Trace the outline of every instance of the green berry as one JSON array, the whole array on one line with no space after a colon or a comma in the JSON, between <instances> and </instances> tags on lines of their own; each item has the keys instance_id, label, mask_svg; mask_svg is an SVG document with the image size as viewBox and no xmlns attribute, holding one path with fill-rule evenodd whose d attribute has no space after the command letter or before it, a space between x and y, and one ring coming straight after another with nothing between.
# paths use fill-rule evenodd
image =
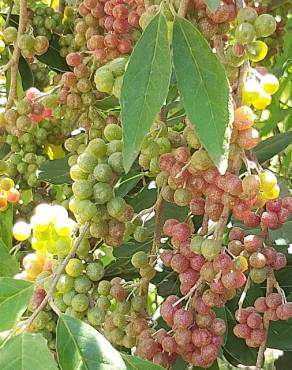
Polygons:
<instances>
[{"instance_id":1,"label":"green berry","mask_svg":"<svg viewBox=\"0 0 292 370\"><path fill-rule=\"evenodd\" d=\"M103 280L99 282L97 290L100 295L104 295L105 296L109 295L111 287L111 283L110 282L106 280Z\"/></svg>"},{"instance_id":2,"label":"green berry","mask_svg":"<svg viewBox=\"0 0 292 370\"><path fill-rule=\"evenodd\" d=\"M267 37L271 35L275 32L276 28L276 21L274 17L270 14L262 14L255 20L254 25L257 37Z\"/></svg>"},{"instance_id":3,"label":"green berry","mask_svg":"<svg viewBox=\"0 0 292 370\"><path fill-rule=\"evenodd\" d=\"M92 285L91 281L87 276L83 275L76 277L74 281L74 288L77 293L86 293L91 289Z\"/></svg>"},{"instance_id":4,"label":"green berry","mask_svg":"<svg viewBox=\"0 0 292 370\"><path fill-rule=\"evenodd\" d=\"M72 308L77 312L83 312L87 310L89 306L89 300L86 294L76 294L72 299L71 304Z\"/></svg>"},{"instance_id":5,"label":"green berry","mask_svg":"<svg viewBox=\"0 0 292 370\"><path fill-rule=\"evenodd\" d=\"M205 239L202 243L201 248L201 252L204 257L208 260L212 260L220 253L221 249L222 248L221 243L214 239Z\"/></svg>"},{"instance_id":6,"label":"green berry","mask_svg":"<svg viewBox=\"0 0 292 370\"><path fill-rule=\"evenodd\" d=\"M76 258L72 258L68 263L65 269L66 272L69 276L76 277L82 274L82 272L84 268L82 261Z\"/></svg>"},{"instance_id":7,"label":"green berry","mask_svg":"<svg viewBox=\"0 0 292 370\"><path fill-rule=\"evenodd\" d=\"M142 251L138 251L132 256L131 261L131 262L134 267L139 269L140 268L146 267L148 264L148 257L146 253Z\"/></svg>"},{"instance_id":8,"label":"green berry","mask_svg":"<svg viewBox=\"0 0 292 370\"><path fill-rule=\"evenodd\" d=\"M100 261L96 261L98 262L89 263L86 268L86 273L90 280L94 281L98 281L101 280L104 275L104 269L103 265Z\"/></svg>"}]
</instances>

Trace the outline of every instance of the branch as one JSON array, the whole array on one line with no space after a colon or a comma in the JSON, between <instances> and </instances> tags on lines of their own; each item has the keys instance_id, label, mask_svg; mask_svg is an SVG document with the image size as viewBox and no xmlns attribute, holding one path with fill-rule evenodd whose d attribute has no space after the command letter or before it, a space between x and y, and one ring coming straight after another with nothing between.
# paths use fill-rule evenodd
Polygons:
<instances>
[{"instance_id":1,"label":"branch","mask_svg":"<svg viewBox=\"0 0 292 370\"><path fill-rule=\"evenodd\" d=\"M187 12L190 1L191 0L181 0L181 1L178 11L178 16L183 17L185 17Z\"/></svg>"},{"instance_id":2,"label":"branch","mask_svg":"<svg viewBox=\"0 0 292 370\"><path fill-rule=\"evenodd\" d=\"M244 301L246 297L247 292L250 287L251 282L250 275L249 275L246 282L244 289L239 300L238 307L239 311L239 315L240 317L241 313Z\"/></svg>"},{"instance_id":3,"label":"branch","mask_svg":"<svg viewBox=\"0 0 292 370\"><path fill-rule=\"evenodd\" d=\"M181 303L183 301L191 297L198 288L200 286L204 283L203 279L200 278L196 283L190 290L187 294L174 303L173 306L174 307Z\"/></svg>"},{"instance_id":4,"label":"branch","mask_svg":"<svg viewBox=\"0 0 292 370\"><path fill-rule=\"evenodd\" d=\"M64 0L59 0L59 9L58 7L59 12L64 13L65 6L66 4L65 5L66 1Z\"/></svg>"},{"instance_id":5,"label":"branch","mask_svg":"<svg viewBox=\"0 0 292 370\"><path fill-rule=\"evenodd\" d=\"M11 81L9 93L7 101L7 109L11 108L15 99L17 95L17 85L18 69L19 59L21 55L21 51L18 45L18 41L21 35L25 33L27 22L27 0L20 0L20 4L19 21L17 39L15 44L13 53L11 59L6 66L3 67L2 71L4 71L11 67Z\"/></svg>"},{"instance_id":6,"label":"branch","mask_svg":"<svg viewBox=\"0 0 292 370\"><path fill-rule=\"evenodd\" d=\"M269 320L266 318L264 318L264 328L266 331L266 336L264 341L259 348L256 364L256 370L261 370L263 366L264 360L264 351L265 353L267 339L269 327ZM271 272L268 276L267 281L266 296L267 296L272 293L274 285L274 274L272 273Z\"/></svg>"},{"instance_id":7,"label":"branch","mask_svg":"<svg viewBox=\"0 0 292 370\"><path fill-rule=\"evenodd\" d=\"M40 312L44 309L51 299L55 291L58 282L67 265L70 260L70 259L74 257L78 248L82 241L89 227L89 223L86 223L83 227L70 252L62 263L59 268L54 275L53 281L51 286L46 296L40 305L33 313L30 317L25 324L25 326L24 330L27 331L34 320Z\"/></svg>"}]
</instances>

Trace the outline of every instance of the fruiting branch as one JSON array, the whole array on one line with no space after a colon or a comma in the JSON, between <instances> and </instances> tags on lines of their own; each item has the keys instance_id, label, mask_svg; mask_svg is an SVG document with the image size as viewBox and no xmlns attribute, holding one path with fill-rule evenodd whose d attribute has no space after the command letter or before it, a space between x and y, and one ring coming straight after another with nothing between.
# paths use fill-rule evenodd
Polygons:
<instances>
[{"instance_id":1,"label":"fruiting branch","mask_svg":"<svg viewBox=\"0 0 292 370\"><path fill-rule=\"evenodd\" d=\"M182 0L178 11L178 15L181 17L185 17L190 1L191 0Z\"/></svg>"},{"instance_id":2,"label":"fruiting branch","mask_svg":"<svg viewBox=\"0 0 292 370\"><path fill-rule=\"evenodd\" d=\"M59 280L67 265L71 258L75 256L76 252L82 241L89 227L89 223L86 223L82 228L79 235L74 244L70 252L66 257L54 275L51 287L42 302L26 322L25 325L25 330L27 331L39 313L44 309L51 299L54 293Z\"/></svg>"},{"instance_id":3,"label":"fruiting branch","mask_svg":"<svg viewBox=\"0 0 292 370\"><path fill-rule=\"evenodd\" d=\"M11 67L11 83L8 97L7 102L7 108L10 108L13 104L14 100L17 95L17 86L18 68L19 60L21 55L21 51L17 43L20 37L25 31L27 23L27 0L20 0L19 24L18 29L17 40L15 44L13 54L8 64L2 68L3 73Z\"/></svg>"},{"instance_id":4,"label":"fruiting branch","mask_svg":"<svg viewBox=\"0 0 292 370\"><path fill-rule=\"evenodd\" d=\"M270 321L266 318L264 317L263 321L264 325L264 329L265 329L267 334L265 339L261 345L260 345L257 357L256 366L256 370L261 370L263 366L264 362L264 351L265 353L267 339L269 326ZM267 278L266 292L266 296L267 296L273 292L274 282L275 281L273 273L270 273Z\"/></svg>"}]
</instances>

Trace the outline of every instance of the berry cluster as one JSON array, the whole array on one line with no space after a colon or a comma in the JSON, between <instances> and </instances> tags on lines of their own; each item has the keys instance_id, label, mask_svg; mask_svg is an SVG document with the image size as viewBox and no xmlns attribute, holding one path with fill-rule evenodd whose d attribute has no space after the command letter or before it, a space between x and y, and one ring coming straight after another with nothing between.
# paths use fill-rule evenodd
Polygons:
<instances>
[{"instance_id":1,"label":"berry cluster","mask_svg":"<svg viewBox=\"0 0 292 370\"><path fill-rule=\"evenodd\" d=\"M243 98L244 104L251 105L256 109L259 110L265 109L271 102L272 98L271 95L273 95L278 91L279 87L279 82L276 76L267 72L265 69L260 69L256 75L252 75L248 78L243 86L242 91Z\"/></svg>"},{"instance_id":2,"label":"berry cluster","mask_svg":"<svg viewBox=\"0 0 292 370\"><path fill-rule=\"evenodd\" d=\"M31 245L33 249L43 253L47 252L52 255L56 255L60 257L65 257L69 252L72 246L73 241L72 237L75 229L75 222L69 218L66 209L57 205L52 206L45 204L41 204L36 207L34 215L30 218L30 225L22 221L15 224L13 228L13 233L15 240L22 241L29 239L32 230Z\"/></svg>"},{"instance_id":3,"label":"berry cluster","mask_svg":"<svg viewBox=\"0 0 292 370\"><path fill-rule=\"evenodd\" d=\"M18 190L15 188L15 184L13 180L12 179L7 177L2 177L4 178L0 178L0 212L1 212L5 211L8 207L11 202L13 204L18 202L20 198L20 194Z\"/></svg>"},{"instance_id":4,"label":"berry cluster","mask_svg":"<svg viewBox=\"0 0 292 370\"><path fill-rule=\"evenodd\" d=\"M43 36L39 36L35 37L29 34L23 34L17 37L17 28L10 26L3 30L3 36L5 43L9 45L11 44L15 44L19 47L24 58L31 58L35 55L40 55L45 54L49 47L49 41L47 37Z\"/></svg>"},{"instance_id":5,"label":"berry cluster","mask_svg":"<svg viewBox=\"0 0 292 370\"><path fill-rule=\"evenodd\" d=\"M119 246L123 240L133 233L134 238L139 242L144 242L147 238L146 228L141 226L139 218L132 222L134 215L134 209L121 197L114 195L114 187L120 177L124 172L122 157L122 130L117 116L109 115L105 120L99 116L95 117L100 128L91 133L96 137L85 144L83 135L78 138L73 137L68 139L65 143L66 149L74 155L68 160L71 167L70 172L70 176L74 182L72 188L74 196L70 201L69 208L73 212L78 223L83 224L91 220L90 233L92 237L104 240L109 246Z\"/></svg>"},{"instance_id":6,"label":"berry cluster","mask_svg":"<svg viewBox=\"0 0 292 370\"><path fill-rule=\"evenodd\" d=\"M139 26L139 22L140 16L145 10L143 5L137 4L135 0L131 1L121 0L122 1L110 0L84 0L79 7L79 13L82 19L76 23L76 32L75 41L80 48L86 44L86 48L95 56L96 60L103 64L110 60L117 58L120 54L129 54L132 49L132 43L141 34L135 35L135 31ZM98 31L99 27L102 32Z\"/></svg>"},{"instance_id":7,"label":"berry cluster","mask_svg":"<svg viewBox=\"0 0 292 370\"><path fill-rule=\"evenodd\" d=\"M53 33L62 34L65 28L62 22L63 17L62 13L54 11L54 9L50 7L46 7L42 6L43 7L37 7L34 12L32 19L32 23L34 27L34 32L36 36L45 36L49 41L51 38Z\"/></svg>"},{"instance_id":8,"label":"berry cluster","mask_svg":"<svg viewBox=\"0 0 292 370\"><path fill-rule=\"evenodd\" d=\"M238 337L244 339L249 347L257 348L265 341L267 333L264 324L265 320L269 321L286 320L292 318L292 302L284 303L282 296L278 293L272 293L265 297L260 297L255 300L254 307L248 307L237 311L235 316L238 323L234 328L234 334Z\"/></svg>"},{"instance_id":9,"label":"berry cluster","mask_svg":"<svg viewBox=\"0 0 292 370\"><path fill-rule=\"evenodd\" d=\"M229 237L228 250L232 256L236 256L243 266L250 268L249 275L253 282L259 284L266 280L269 269L279 270L285 267L287 263L286 256L282 253L277 251L272 247L266 246L261 236L251 234L245 236L245 231L239 227L235 227L230 230ZM236 258L233 262L236 263Z\"/></svg>"},{"instance_id":10,"label":"berry cluster","mask_svg":"<svg viewBox=\"0 0 292 370\"><path fill-rule=\"evenodd\" d=\"M237 22L238 24L235 30L235 44L229 48L229 62L234 66L240 66L247 58L253 62L257 62L263 60L266 56L268 51L268 47L266 43L260 40L256 40L256 38L264 38L273 34L276 29L276 19L270 14L260 14L259 17L256 9L250 7L246 7L239 10L237 14Z\"/></svg>"},{"instance_id":11,"label":"berry cluster","mask_svg":"<svg viewBox=\"0 0 292 370\"><path fill-rule=\"evenodd\" d=\"M33 76L34 81L34 85L38 90L42 91L47 87L49 86L50 82L50 69L46 65L36 61L34 61L30 66Z\"/></svg>"},{"instance_id":12,"label":"berry cluster","mask_svg":"<svg viewBox=\"0 0 292 370\"><path fill-rule=\"evenodd\" d=\"M120 93L127 61L127 58L123 57L119 57L121 58L117 58L101 67L95 72L94 82L98 91L110 94L112 94L118 98L120 97Z\"/></svg>"},{"instance_id":13,"label":"berry cluster","mask_svg":"<svg viewBox=\"0 0 292 370\"><path fill-rule=\"evenodd\" d=\"M222 343L222 338L226 329L225 322L217 317L211 308L205 304L200 296L193 296L190 308L185 308L180 304L177 296L171 295L162 303L160 311L162 317L172 329L171 332L161 329L156 333L149 329L145 330L140 334L137 349L137 354L142 357L166 368L170 368L179 354L185 361L195 366L206 368L210 367L217 356L218 351Z\"/></svg>"}]
</instances>

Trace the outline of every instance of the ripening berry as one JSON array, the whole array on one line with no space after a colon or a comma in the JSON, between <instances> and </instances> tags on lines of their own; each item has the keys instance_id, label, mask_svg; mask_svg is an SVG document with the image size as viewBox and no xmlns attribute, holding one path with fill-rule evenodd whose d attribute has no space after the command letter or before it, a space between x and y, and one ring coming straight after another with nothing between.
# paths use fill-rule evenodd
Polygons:
<instances>
[{"instance_id":1,"label":"ripening berry","mask_svg":"<svg viewBox=\"0 0 292 370\"><path fill-rule=\"evenodd\" d=\"M272 74L267 74L262 77L261 82L262 87L265 92L271 95L275 94L278 91L279 87L279 81L276 76L275 76Z\"/></svg>"},{"instance_id":2,"label":"ripening berry","mask_svg":"<svg viewBox=\"0 0 292 370\"><path fill-rule=\"evenodd\" d=\"M288 209L282 207L278 213L277 212L278 218L278 220L280 224L284 224L285 223L289 220L290 215L290 211L289 213Z\"/></svg>"},{"instance_id":3,"label":"ripening berry","mask_svg":"<svg viewBox=\"0 0 292 370\"><path fill-rule=\"evenodd\" d=\"M262 246L263 241L259 236L255 235L247 235L244 239L244 247L246 251L250 253L257 252Z\"/></svg>"},{"instance_id":4,"label":"ripening berry","mask_svg":"<svg viewBox=\"0 0 292 370\"><path fill-rule=\"evenodd\" d=\"M230 231L228 236L229 238L229 240L238 240L243 242L244 236L245 236L245 232L242 228L238 227L233 227Z\"/></svg>"},{"instance_id":5,"label":"ripening berry","mask_svg":"<svg viewBox=\"0 0 292 370\"><path fill-rule=\"evenodd\" d=\"M246 280L246 278L244 274L242 272L238 271L231 271L223 275L221 279L222 283L226 289L235 289L239 288L243 286Z\"/></svg>"},{"instance_id":6,"label":"ripening berry","mask_svg":"<svg viewBox=\"0 0 292 370\"><path fill-rule=\"evenodd\" d=\"M259 268L261 269L254 268L250 270L250 275L249 275L252 281L257 284L261 284L262 283L266 280L267 276L267 272L265 268Z\"/></svg>"},{"instance_id":7,"label":"ripening berry","mask_svg":"<svg viewBox=\"0 0 292 370\"><path fill-rule=\"evenodd\" d=\"M263 37L267 37L274 33L276 29L276 21L274 17L270 14L262 14L255 20L254 24L256 35L259 38Z\"/></svg>"},{"instance_id":8,"label":"ripening berry","mask_svg":"<svg viewBox=\"0 0 292 370\"><path fill-rule=\"evenodd\" d=\"M193 196L190 190L182 188L179 188L175 190L174 195L174 202L179 206L188 206L193 197Z\"/></svg>"},{"instance_id":9,"label":"ripening berry","mask_svg":"<svg viewBox=\"0 0 292 370\"><path fill-rule=\"evenodd\" d=\"M169 219L167 220L166 220L164 224L163 229L164 234L168 235L166 236L171 236L172 238L173 234L173 230L174 226L178 225L180 223L175 219Z\"/></svg>"},{"instance_id":10,"label":"ripening berry","mask_svg":"<svg viewBox=\"0 0 292 370\"><path fill-rule=\"evenodd\" d=\"M251 331L251 333L250 338L252 342L253 342L259 346L265 341L266 337L266 330L264 329L255 329Z\"/></svg>"},{"instance_id":11,"label":"ripening berry","mask_svg":"<svg viewBox=\"0 0 292 370\"><path fill-rule=\"evenodd\" d=\"M75 52L68 54L66 58L66 61L69 66L77 67L78 66L82 63L82 58L80 54Z\"/></svg>"},{"instance_id":12,"label":"ripening berry","mask_svg":"<svg viewBox=\"0 0 292 370\"><path fill-rule=\"evenodd\" d=\"M241 241L237 240L231 240L228 244L228 250L231 254L235 256L239 256L242 251L244 250L244 246Z\"/></svg>"},{"instance_id":13,"label":"ripening berry","mask_svg":"<svg viewBox=\"0 0 292 370\"><path fill-rule=\"evenodd\" d=\"M189 288L195 285L199 277L199 272L194 270L190 268L184 272L179 274L179 279L181 283L181 285L185 285L184 286Z\"/></svg>"},{"instance_id":14,"label":"ripening berry","mask_svg":"<svg viewBox=\"0 0 292 370\"><path fill-rule=\"evenodd\" d=\"M211 328L212 333L217 336L223 336L226 331L226 326L225 321L219 318L217 318L212 321Z\"/></svg>"},{"instance_id":15,"label":"ripening berry","mask_svg":"<svg viewBox=\"0 0 292 370\"><path fill-rule=\"evenodd\" d=\"M178 346L182 347L183 348L189 346L192 340L192 334L191 330L184 328L180 328L176 329L174 334L174 338Z\"/></svg>"},{"instance_id":16,"label":"ripening berry","mask_svg":"<svg viewBox=\"0 0 292 370\"><path fill-rule=\"evenodd\" d=\"M249 258L249 263L251 267L257 268L261 268L265 267L267 260L266 262L266 258L263 253L258 252L253 252Z\"/></svg>"},{"instance_id":17,"label":"ripening berry","mask_svg":"<svg viewBox=\"0 0 292 370\"><path fill-rule=\"evenodd\" d=\"M274 260L271 265L275 270L279 270L283 268L287 265L287 261L286 257L283 253L277 252Z\"/></svg>"},{"instance_id":18,"label":"ripening berry","mask_svg":"<svg viewBox=\"0 0 292 370\"><path fill-rule=\"evenodd\" d=\"M200 271L200 274L201 278L209 282L212 282L214 279L216 275L216 271L214 269L212 262L208 261L202 267Z\"/></svg>"},{"instance_id":19,"label":"ripening berry","mask_svg":"<svg viewBox=\"0 0 292 370\"><path fill-rule=\"evenodd\" d=\"M278 319L277 315L276 310L268 308L268 309L264 314L264 318L265 320L274 321L278 321Z\"/></svg>"},{"instance_id":20,"label":"ripening berry","mask_svg":"<svg viewBox=\"0 0 292 370\"><path fill-rule=\"evenodd\" d=\"M199 272L203 265L206 261L204 257L205 256L199 255L194 255L190 260L190 265L192 269Z\"/></svg>"},{"instance_id":21,"label":"ripening berry","mask_svg":"<svg viewBox=\"0 0 292 370\"><path fill-rule=\"evenodd\" d=\"M210 290L215 293L218 294L224 294L226 293L226 289L222 283L222 281L220 280L212 282L208 285L210 286Z\"/></svg>"},{"instance_id":22,"label":"ripening berry","mask_svg":"<svg viewBox=\"0 0 292 370\"><path fill-rule=\"evenodd\" d=\"M248 316L247 321L247 325L252 329L259 329L261 328L263 324L262 317L260 314L256 313L252 313Z\"/></svg>"},{"instance_id":23,"label":"ripening berry","mask_svg":"<svg viewBox=\"0 0 292 370\"><path fill-rule=\"evenodd\" d=\"M176 254L172 257L171 262L171 267L174 271L178 273L182 273L186 271L189 267L189 260L185 257L180 254Z\"/></svg>"},{"instance_id":24,"label":"ripening berry","mask_svg":"<svg viewBox=\"0 0 292 370\"><path fill-rule=\"evenodd\" d=\"M256 311L254 307L248 307L241 310L242 311L238 310L235 313L235 317L237 321L241 324L245 324L247 321L248 316L252 313Z\"/></svg>"},{"instance_id":25,"label":"ripening berry","mask_svg":"<svg viewBox=\"0 0 292 370\"><path fill-rule=\"evenodd\" d=\"M178 243L182 243L186 241L190 238L191 234L191 230L190 226L186 223L179 223L175 225L174 224L172 231L172 236L174 240Z\"/></svg>"},{"instance_id":26,"label":"ripening berry","mask_svg":"<svg viewBox=\"0 0 292 370\"><path fill-rule=\"evenodd\" d=\"M281 304L281 305L277 307L276 311L277 317L281 320L287 320L292 318L292 302L288 302L288 303Z\"/></svg>"},{"instance_id":27,"label":"ripening berry","mask_svg":"<svg viewBox=\"0 0 292 370\"><path fill-rule=\"evenodd\" d=\"M197 347L201 347L206 346L210 344L212 339L212 335L211 334L207 329L195 328L192 333L192 340L193 344Z\"/></svg>"},{"instance_id":28,"label":"ripening berry","mask_svg":"<svg viewBox=\"0 0 292 370\"><path fill-rule=\"evenodd\" d=\"M257 312L262 313L263 313L268 310L268 307L266 303L266 297L260 297L256 299L254 303L254 306L257 311Z\"/></svg>"},{"instance_id":29,"label":"ripening berry","mask_svg":"<svg viewBox=\"0 0 292 370\"><path fill-rule=\"evenodd\" d=\"M243 272L247 270L248 268L248 263L247 259L243 256L237 256L233 261L232 265L232 269L235 271L239 271Z\"/></svg>"},{"instance_id":30,"label":"ripening berry","mask_svg":"<svg viewBox=\"0 0 292 370\"><path fill-rule=\"evenodd\" d=\"M82 274L84 267L82 261L77 258L72 258L68 263L65 269L66 272L69 276L76 277Z\"/></svg>"},{"instance_id":31,"label":"ripening berry","mask_svg":"<svg viewBox=\"0 0 292 370\"><path fill-rule=\"evenodd\" d=\"M281 198L275 198L277 199L269 200L266 203L266 209L267 211L276 212L276 213L280 211L282 206L282 202Z\"/></svg>"},{"instance_id":32,"label":"ripening berry","mask_svg":"<svg viewBox=\"0 0 292 370\"><path fill-rule=\"evenodd\" d=\"M244 219L249 211L250 213L250 207L248 203L243 201L240 201L232 208L233 216L238 219L240 220L244 220Z\"/></svg>"},{"instance_id":33,"label":"ripening berry","mask_svg":"<svg viewBox=\"0 0 292 370\"><path fill-rule=\"evenodd\" d=\"M215 257L213 261L213 267L215 272L218 273L218 272L227 273L231 270L232 266L232 261L231 257L227 254L226 253L222 253Z\"/></svg>"},{"instance_id":34,"label":"ripening berry","mask_svg":"<svg viewBox=\"0 0 292 370\"><path fill-rule=\"evenodd\" d=\"M265 192L268 192L272 190L277 184L277 179L275 175L270 171L266 170L266 171L261 172L259 176L261 181L262 190Z\"/></svg>"},{"instance_id":35,"label":"ripening berry","mask_svg":"<svg viewBox=\"0 0 292 370\"><path fill-rule=\"evenodd\" d=\"M236 29L235 32L235 37L238 42L242 44L245 44L253 41L256 35L256 33L255 29L252 24L246 22L242 22L244 23L239 24Z\"/></svg>"},{"instance_id":36,"label":"ripening berry","mask_svg":"<svg viewBox=\"0 0 292 370\"><path fill-rule=\"evenodd\" d=\"M260 216L252 212L248 212L245 216L244 220L244 224L249 227L253 228L257 228L260 224L260 220L261 220Z\"/></svg>"},{"instance_id":37,"label":"ripening berry","mask_svg":"<svg viewBox=\"0 0 292 370\"><path fill-rule=\"evenodd\" d=\"M274 199L278 198L280 193L280 189L279 185L275 185L272 189L271 191L267 192L263 192L262 197L266 200L270 199Z\"/></svg>"},{"instance_id":38,"label":"ripening berry","mask_svg":"<svg viewBox=\"0 0 292 370\"><path fill-rule=\"evenodd\" d=\"M253 126L255 116L254 115L253 111L247 106L242 106L238 108L237 108L234 113L234 127L239 130L244 130L249 128Z\"/></svg>"},{"instance_id":39,"label":"ripening berry","mask_svg":"<svg viewBox=\"0 0 292 370\"><path fill-rule=\"evenodd\" d=\"M191 240L190 247L191 251L197 254L201 254L201 246L204 240L202 236L198 235L194 235Z\"/></svg>"},{"instance_id":40,"label":"ripening berry","mask_svg":"<svg viewBox=\"0 0 292 370\"><path fill-rule=\"evenodd\" d=\"M240 23L247 22L253 24L256 19L258 15L256 10L254 8L247 6L244 8L240 8L238 11L237 15L237 19L238 23Z\"/></svg>"},{"instance_id":41,"label":"ripening berry","mask_svg":"<svg viewBox=\"0 0 292 370\"><path fill-rule=\"evenodd\" d=\"M256 40L256 41L251 42L246 45L246 55L251 61L256 62L263 60L266 56L268 51L268 47L266 43L260 40ZM264 91L261 91L261 94L264 94ZM260 102L261 101L257 102L260 103ZM264 101L265 103L265 98Z\"/></svg>"},{"instance_id":42,"label":"ripening berry","mask_svg":"<svg viewBox=\"0 0 292 370\"><path fill-rule=\"evenodd\" d=\"M263 212L261 216L261 224L263 228L271 229L274 230L280 227L277 213L273 212Z\"/></svg>"},{"instance_id":43,"label":"ripening berry","mask_svg":"<svg viewBox=\"0 0 292 370\"><path fill-rule=\"evenodd\" d=\"M21 241L27 240L30 237L31 233L31 229L30 225L24 222L20 221L13 226L13 235L16 240Z\"/></svg>"},{"instance_id":44,"label":"ripening berry","mask_svg":"<svg viewBox=\"0 0 292 370\"><path fill-rule=\"evenodd\" d=\"M190 202L189 206L190 208L191 213L194 215L202 215L204 214L205 206L205 200L202 198L193 198Z\"/></svg>"},{"instance_id":45,"label":"ripening berry","mask_svg":"<svg viewBox=\"0 0 292 370\"><path fill-rule=\"evenodd\" d=\"M171 263L171 260L174 254L173 253L171 250L164 250L160 256L161 259L163 263L166 267L170 267Z\"/></svg>"},{"instance_id":46,"label":"ripening berry","mask_svg":"<svg viewBox=\"0 0 292 370\"><path fill-rule=\"evenodd\" d=\"M205 239L202 244L201 247L201 252L204 257L208 260L212 260L217 256L218 256L222 248L221 243L214 239Z\"/></svg>"},{"instance_id":47,"label":"ripening berry","mask_svg":"<svg viewBox=\"0 0 292 370\"><path fill-rule=\"evenodd\" d=\"M218 307L216 308L222 307L225 303L225 297L221 295L215 293L209 289L208 289L206 290L205 290L202 296L202 298L205 304L206 304L210 307Z\"/></svg>"},{"instance_id":48,"label":"ripening berry","mask_svg":"<svg viewBox=\"0 0 292 370\"><path fill-rule=\"evenodd\" d=\"M260 192L261 188L261 181L259 176L257 175L247 175L242 181L242 186L243 192L251 198L255 196Z\"/></svg>"},{"instance_id":49,"label":"ripening berry","mask_svg":"<svg viewBox=\"0 0 292 370\"><path fill-rule=\"evenodd\" d=\"M271 309L275 309L282 304L282 298L280 294L278 293L270 293L266 298L266 302L267 306Z\"/></svg>"},{"instance_id":50,"label":"ripening berry","mask_svg":"<svg viewBox=\"0 0 292 370\"><path fill-rule=\"evenodd\" d=\"M147 266L148 262L148 258L147 254L143 251L137 251L132 257L131 261L132 265L136 268L142 268L146 266Z\"/></svg>"},{"instance_id":51,"label":"ripening berry","mask_svg":"<svg viewBox=\"0 0 292 370\"><path fill-rule=\"evenodd\" d=\"M20 193L17 189L13 188L12 188L8 191L7 192L7 200L9 203L13 203L13 204L18 202L20 199ZM288 212L286 209L284 209L285 211Z\"/></svg>"},{"instance_id":52,"label":"ripening berry","mask_svg":"<svg viewBox=\"0 0 292 370\"><path fill-rule=\"evenodd\" d=\"M185 308L179 308L175 313L173 318L174 326L177 328L181 328L185 329L192 325L194 321L194 317L193 316L192 311L184 309Z\"/></svg>"},{"instance_id":53,"label":"ripening berry","mask_svg":"<svg viewBox=\"0 0 292 370\"><path fill-rule=\"evenodd\" d=\"M251 127L251 128L245 130L239 131L238 137L237 140L238 145L242 148L248 150L252 149L260 142L259 133L255 128Z\"/></svg>"},{"instance_id":54,"label":"ripening berry","mask_svg":"<svg viewBox=\"0 0 292 370\"><path fill-rule=\"evenodd\" d=\"M288 197L284 197L282 200L282 206L287 209L291 214L292 212L292 197L290 196L286 196Z\"/></svg>"}]
</instances>

